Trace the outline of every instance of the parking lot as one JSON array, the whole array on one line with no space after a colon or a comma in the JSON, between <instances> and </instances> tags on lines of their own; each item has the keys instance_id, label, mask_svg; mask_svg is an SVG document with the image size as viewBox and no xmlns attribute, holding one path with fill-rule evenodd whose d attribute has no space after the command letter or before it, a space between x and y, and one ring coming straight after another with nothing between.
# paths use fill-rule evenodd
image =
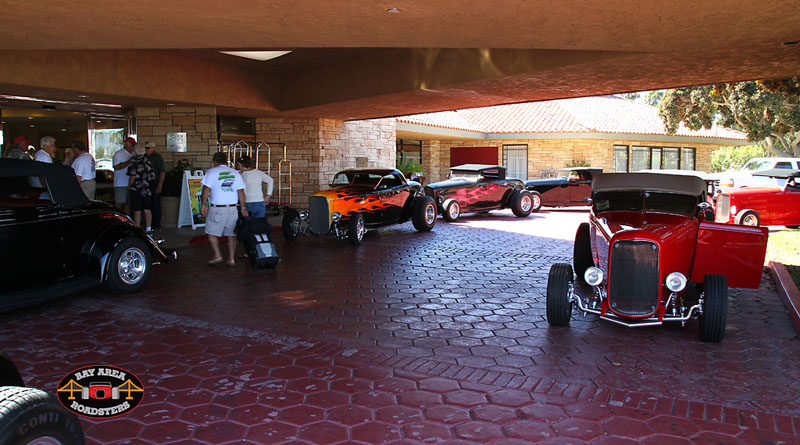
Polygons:
<instances>
[{"instance_id":1,"label":"parking lot","mask_svg":"<svg viewBox=\"0 0 800 445\"><path fill-rule=\"evenodd\" d=\"M90 443L282 443L397 442L518 443L541 441L556 443L796 443L800 434L800 342L766 273L758 290L731 289L727 334L722 344L699 343L697 322L653 328L626 328L574 313L570 328L549 328L545 318L545 288L551 263L571 260L573 235L579 223L588 220L586 211L551 210L516 219L509 211L467 216L455 223L438 222L432 233L419 233L408 223L368 233L359 248L330 238L303 238L287 244L277 232L276 241L282 260L276 271L252 272L242 259L236 268L205 265L211 254L206 244L180 248L178 263L157 267L145 292L115 297L100 289L3 315L0 348L16 361L29 385L52 391L67 372L85 365L104 364L122 367L137 375L145 385L145 401L126 417L82 423Z\"/></svg>"}]
</instances>

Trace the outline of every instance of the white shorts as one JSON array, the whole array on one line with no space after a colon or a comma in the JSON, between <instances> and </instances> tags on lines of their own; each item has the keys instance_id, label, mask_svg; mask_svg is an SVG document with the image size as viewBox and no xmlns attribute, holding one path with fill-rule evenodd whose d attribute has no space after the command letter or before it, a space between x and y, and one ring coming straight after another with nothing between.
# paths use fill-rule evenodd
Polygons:
<instances>
[{"instance_id":1,"label":"white shorts","mask_svg":"<svg viewBox=\"0 0 800 445\"><path fill-rule=\"evenodd\" d=\"M205 233L214 236L235 236L234 230L239 216L238 210L236 206L228 207L220 207L210 206L205 223Z\"/></svg>"}]
</instances>

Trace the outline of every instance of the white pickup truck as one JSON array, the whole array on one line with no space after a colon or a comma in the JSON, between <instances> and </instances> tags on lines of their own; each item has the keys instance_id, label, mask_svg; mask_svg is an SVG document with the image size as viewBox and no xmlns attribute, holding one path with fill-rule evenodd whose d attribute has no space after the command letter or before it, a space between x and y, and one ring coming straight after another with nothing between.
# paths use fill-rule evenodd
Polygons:
<instances>
[{"instance_id":1,"label":"white pickup truck","mask_svg":"<svg viewBox=\"0 0 800 445\"><path fill-rule=\"evenodd\" d=\"M780 178L763 178L755 179L752 173L774 169L800 169L800 158L754 158L749 161L738 171L730 171L712 175L719 179L719 186L725 188L742 187L765 181L780 181ZM776 185L783 186L783 183L775 183ZM785 178L781 181L785 182Z\"/></svg>"}]
</instances>

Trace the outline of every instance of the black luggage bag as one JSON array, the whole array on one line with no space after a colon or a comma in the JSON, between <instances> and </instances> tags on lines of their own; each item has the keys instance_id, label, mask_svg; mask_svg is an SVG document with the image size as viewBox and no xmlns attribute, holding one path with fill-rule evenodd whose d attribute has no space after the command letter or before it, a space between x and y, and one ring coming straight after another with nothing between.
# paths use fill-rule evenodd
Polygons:
<instances>
[{"instance_id":1,"label":"black luggage bag","mask_svg":"<svg viewBox=\"0 0 800 445\"><path fill-rule=\"evenodd\" d=\"M280 260L279 256L272 241L272 226L267 222L266 218L250 219L249 221L241 219L238 230L238 239L244 246L247 255L254 271L261 269L274 269Z\"/></svg>"}]
</instances>

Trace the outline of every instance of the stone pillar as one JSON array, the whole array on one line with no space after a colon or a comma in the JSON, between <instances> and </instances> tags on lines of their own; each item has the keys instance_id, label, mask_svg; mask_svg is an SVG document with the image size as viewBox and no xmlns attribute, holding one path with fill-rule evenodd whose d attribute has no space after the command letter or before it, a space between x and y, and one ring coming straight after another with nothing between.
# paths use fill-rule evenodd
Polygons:
<instances>
[{"instance_id":1,"label":"stone pillar","mask_svg":"<svg viewBox=\"0 0 800 445\"><path fill-rule=\"evenodd\" d=\"M192 166L204 170L211 167L211 159L217 148L216 108L212 106L184 107L175 106L166 106L162 107L136 107L137 125L137 138L140 143L151 141L156 144L156 151L164 158L167 171L179 160L187 159ZM175 132L185 132L187 136L187 153L173 153L167 152L166 141L166 134Z\"/></svg>"},{"instance_id":2,"label":"stone pillar","mask_svg":"<svg viewBox=\"0 0 800 445\"><path fill-rule=\"evenodd\" d=\"M441 151L442 149L440 140L422 140L422 163L425 173L426 184L441 181L446 178L446 173L442 175L443 164L442 166Z\"/></svg>"}]
</instances>

